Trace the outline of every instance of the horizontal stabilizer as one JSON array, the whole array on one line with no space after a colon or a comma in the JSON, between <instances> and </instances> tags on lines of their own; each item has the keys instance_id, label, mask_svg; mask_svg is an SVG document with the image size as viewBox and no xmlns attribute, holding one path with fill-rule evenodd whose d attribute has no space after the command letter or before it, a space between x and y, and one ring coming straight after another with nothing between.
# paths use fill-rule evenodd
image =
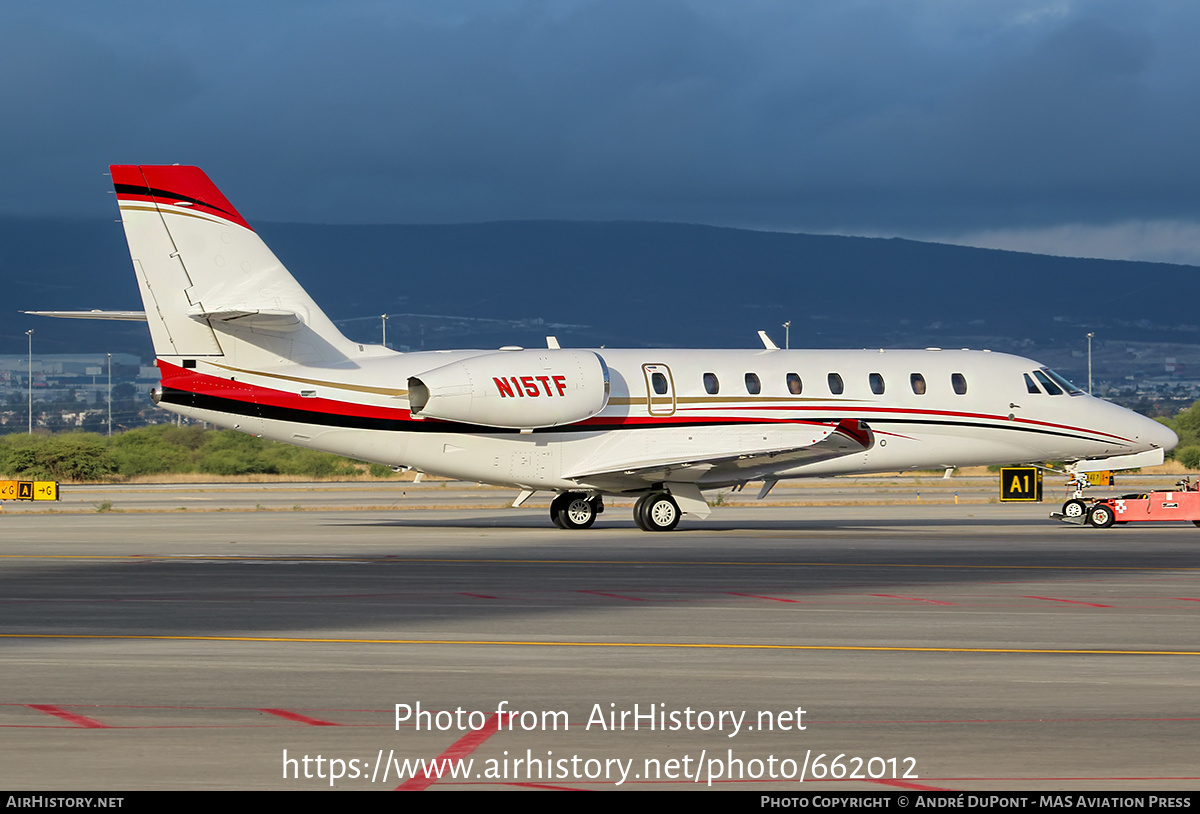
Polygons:
<instances>
[{"instance_id":1,"label":"horizontal stabilizer","mask_svg":"<svg viewBox=\"0 0 1200 814\"><path fill-rule=\"evenodd\" d=\"M224 309L220 310L208 310L189 313L190 318L201 321L205 320L226 325L243 326L272 331L294 331L303 324L303 320L295 311L280 309Z\"/></svg>"},{"instance_id":2,"label":"horizontal stabilizer","mask_svg":"<svg viewBox=\"0 0 1200 814\"><path fill-rule=\"evenodd\" d=\"M147 322L147 317L145 311L105 311L94 309L86 311L23 311L22 313L32 315L61 318L130 321Z\"/></svg>"}]
</instances>

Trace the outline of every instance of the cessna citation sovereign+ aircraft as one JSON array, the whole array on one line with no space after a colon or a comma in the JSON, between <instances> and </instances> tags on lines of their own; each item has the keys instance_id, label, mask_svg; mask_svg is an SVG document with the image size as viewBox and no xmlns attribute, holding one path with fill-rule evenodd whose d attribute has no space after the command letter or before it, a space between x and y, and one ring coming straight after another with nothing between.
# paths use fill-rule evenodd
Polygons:
<instances>
[{"instance_id":1,"label":"cessna citation sovereign+ aircraft","mask_svg":"<svg viewBox=\"0 0 1200 814\"><path fill-rule=\"evenodd\" d=\"M795 351L778 349L764 336L761 351L563 349L550 337L545 349L456 350L403 353L347 340L204 173L189 166L112 166L111 172L145 312L36 312L90 318L147 319L163 381L153 400L170 411L252 434L391 466L521 489L516 506L537 491L555 492L550 519L563 529L587 529L603 509L602 495L638 496L633 519L644 531L674 530L682 514L703 518L710 513L702 491L763 480L762 498L780 478L1057 460L1076 462L1079 471L1151 465L1178 441L1175 434L1156 422L1090 396L1035 361L987 351Z\"/></svg>"}]
</instances>

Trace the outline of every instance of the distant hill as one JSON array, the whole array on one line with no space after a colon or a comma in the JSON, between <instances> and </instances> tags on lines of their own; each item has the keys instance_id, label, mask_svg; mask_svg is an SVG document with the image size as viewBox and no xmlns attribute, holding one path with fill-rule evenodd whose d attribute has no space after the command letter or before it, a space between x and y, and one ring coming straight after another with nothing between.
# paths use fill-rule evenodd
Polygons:
<instances>
[{"instance_id":1,"label":"distant hill","mask_svg":"<svg viewBox=\"0 0 1200 814\"><path fill-rule=\"evenodd\" d=\"M682 224L618 222L505 222L461 225L344 226L258 223L258 232L347 335L364 342L380 342L380 313L389 312L388 343L416 348L538 346L552 333L566 346L758 347L755 331L765 329L783 346L783 321L791 320L791 347L967 346L1020 351L1086 346L1085 333L1093 330L1106 340L1200 344L1195 310L1200 270L1192 266L1064 258L900 240L775 233ZM0 271L6 307L0 310L0 353L25 353L27 328L35 328L35 350L45 353L93 349L150 354L144 326L30 318L17 313L20 309L141 308L120 224L0 219Z\"/></svg>"}]
</instances>

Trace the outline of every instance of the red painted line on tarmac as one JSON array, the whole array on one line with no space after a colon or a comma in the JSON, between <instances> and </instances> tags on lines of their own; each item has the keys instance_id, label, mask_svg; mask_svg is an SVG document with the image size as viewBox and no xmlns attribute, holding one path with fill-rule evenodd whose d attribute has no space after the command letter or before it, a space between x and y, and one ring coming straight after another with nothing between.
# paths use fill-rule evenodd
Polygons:
<instances>
[{"instance_id":1,"label":"red painted line on tarmac","mask_svg":"<svg viewBox=\"0 0 1200 814\"><path fill-rule=\"evenodd\" d=\"M599 596L621 599L629 601L648 601L644 598L632 597L598 591L588 590L580 591L580 593L592 594Z\"/></svg>"},{"instance_id":2,"label":"red painted line on tarmac","mask_svg":"<svg viewBox=\"0 0 1200 814\"><path fill-rule=\"evenodd\" d=\"M107 709L132 709L143 710L148 709L159 710L206 710L229 711L259 711L260 708L234 706L212 705L156 705L112 704L89 704L85 706ZM357 712L366 713L391 713L389 709L357 708L312 708L307 711ZM0 707L7 706L18 706L29 707L28 703L14 702L0 702ZM392 723L380 724L391 727Z\"/></svg>"},{"instance_id":3,"label":"red painted line on tarmac","mask_svg":"<svg viewBox=\"0 0 1200 814\"><path fill-rule=\"evenodd\" d=\"M1027 596L1022 597L1040 600L1058 602L1081 605L1100 608L1110 608L1114 606L1104 604L1092 603L1074 600L1040 596Z\"/></svg>"},{"instance_id":4,"label":"red painted line on tarmac","mask_svg":"<svg viewBox=\"0 0 1200 814\"><path fill-rule=\"evenodd\" d=\"M489 599L498 599L499 597L475 593L465 592L461 592L461 595L478 598Z\"/></svg>"},{"instance_id":5,"label":"red painted line on tarmac","mask_svg":"<svg viewBox=\"0 0 1200 814\"><path fill-rule=\"evenodd\" d=\"M234 730L268 728L280 728L289 727L287 723L273 724L246 725L240 724L188 725L150 725L144 726L106 725L100 725L107 729L127 731L204 730ZM83 727L44 725L26 725L0 724L0 729L15 728L54 729L70 729ZM356 726L375 726L373 725L352 725ZM386 724L378 726L390 726Z\"/></svg>"},{"instance_id":6,"label":"red painted line on tarmac","mask_svg":"<svg viewBox=\"0 0 1200 814\"><path fill-rule=\"evenodd\" d=\"M917 790L927 790L948 791L953 790L943 787L931 786L907 782L902 780L884 779L871 779L869 782L902 788Z\"/></svg>"},{"instance_id":7,"label":"red painted line on tarmac","mask_svg":"<svg viewBox=\"0 0 1200 814\"><path fill-rule=\"evenodd\" d=\"M283 709L275 708L259 708L258 711L268 713L289 720L313 726L339 726L339 724L314 718L298 713Z\"/></svg>"},{"instance_id":8,"label":"red painted line on tarmac","mask_svg":"<svg viewBox=\"0 0 1200 814\"><path fill-rule=\"evenodd\" d=\"M53 705L33 704L27 704L29 708L54 716L71 723L81 728L111 728L107 725L99 722L87 717L70 712Z\"/></svg>"},{"instance_id":9,"label":"red painted line on tarmac","mask_svg":"<svg viewBox=\"0 0 1200 814\"><path fill-rule=\"evenodd\" d=\"M889 598L893 598L924 603L949 606L955 605L956 603L945 602L921 598L897 595L881 594L870 594L870 596Z\"/></svg>"},{"instance_id":10,"label":"red painted line on tarmac","mask_svg":"<svg viewBox=\"0 0 1200 814\"><path fill-rule=\"evenodd\" d=\"M493 713L487 720L481 729L473 731L462 737L436 758L433 762L453 761L455 765L481 745L493 734L498 731L503 722L502 713ZM425 776L410 778L395 789L397 791L419 791L424 790L435 783L440 777L430 774L427 769ZM448 768L445 773L450 773Z\"/></svg>"},{"instance_id":11,"label":"red painted line on tarmac","mask_svg":"<svg viewBox=\"0 0 1200 814\"><path fill-rule=\"evenodd\" d=\"M1177 597L1175 599L1186 601L1200 602L1200 598Z\"/></svg>"},{"instance_id":12,"label":"red painted line on tarmac","mask_svg":"<svg viewBox=\"0 0 1200 814\"><path fill-rule=\"evenodd\" d=\"M545 784L522 782L510 782L503 785L525 788L561 791L583 791L583 789Z\"/></svg>"},{"instance_id":13,"label":"red painted line on tarmac","mask_svg":"<svg viewBox=\"0 0 1200 814\"><path fill-rule=\"evenodd\" d=\"M725 592L729 595L761 599L780 602L791 603L801 603L801 600L790 599L743 593L733 592Z\"/></svg>"}]
</instances>

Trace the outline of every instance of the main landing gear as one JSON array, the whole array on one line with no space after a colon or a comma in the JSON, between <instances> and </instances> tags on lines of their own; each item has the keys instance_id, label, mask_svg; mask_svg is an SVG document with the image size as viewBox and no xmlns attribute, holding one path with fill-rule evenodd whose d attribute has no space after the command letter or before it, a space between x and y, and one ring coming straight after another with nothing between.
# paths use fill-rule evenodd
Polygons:
<instances>
[{"instance_id":1,"label":"main landing gear","mask_svg":"<svg viewBox=\"0 0 1200 814\"><path fill-rule=\"evenodd\" d=\"M550 517L556 527L568 530L585 529L592 526L598 514L602 513L604 509L602 500L599 496L588 498L586 494L578 492L564 492L555 497L550 506Z\"/></svg>"},{"instance_id":2,"label":"main landing gear","mask_svg":"<svg viewBox=\"0 0 1200 814\"><path fill-rule=\"evenodd\" d=\"M584 492L564 492L553 498L550 507L550 517L556 527L567 530L587 529L593 525L597 515L605 510L600 496L589 497ZM633 516L638 527L645 531L670 531L676 528L680 520L682 513L675 499L665 491L649 492L639 498L634 507Z\"/></svg>"},{"instance_id":3,"label":"main landing gear","mask_svg":"<svg viewBox=\"0 0 1200 814\"><path fill-rule=\"evenodd\" d=\"M635 522L639 528L645 531L671 531L678 525L681 515L680 510L675 500L666 492L652 492L643 496L636 502L633 513Z\"/></svg>"}]
</instances>

